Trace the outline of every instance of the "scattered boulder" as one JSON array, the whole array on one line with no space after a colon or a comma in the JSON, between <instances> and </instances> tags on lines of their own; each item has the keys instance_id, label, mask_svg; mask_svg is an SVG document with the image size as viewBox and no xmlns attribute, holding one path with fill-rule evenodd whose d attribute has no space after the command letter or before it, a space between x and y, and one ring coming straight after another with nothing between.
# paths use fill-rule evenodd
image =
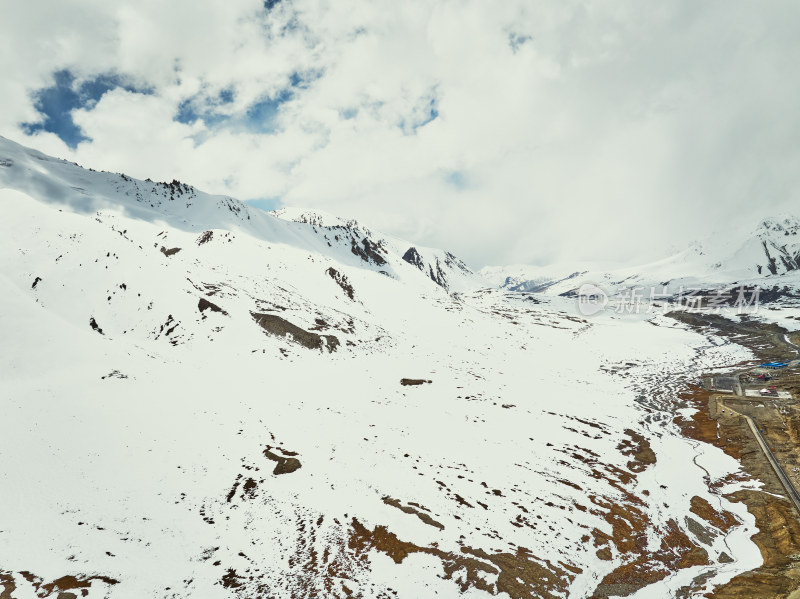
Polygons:
<instances>
[{"instance_id":1,"label":"scattered boulder","mask_svg":"<svg viewBox=\"0 0 800 599\"><path fill-rule=\"evenodd\" d=\"M181 251L181 248L177 247L169 249L168 249L163 246L161 246L160 251L167 257L169 257Z\"/></svg>"},{"instance_id":2,"label":"scattered boulder","mask_svg":"<svg viewBox=\"0 0 800 599\"><path fill-rule=\"evenodd\" d=\"M279 455L271 451L271 446L267 446L263 453L265 457L277 463L273 471L273 475L279 475L292 473L301 468L301 462L295 457L296 453L284 450L281 449L282 453L290 454L288 457Z\"/></svg>"},{"instance_id":3,"label":"scattered boulder","mask_svg":"<svg viewBox=\"0 0 800 599\"><path fill-rule=\"evenodd\" d=\"M102 328L100 328L94 317L90 317L90 321L89 323L92 329L102 335L104 334Z\"/></svg>"},{"instance_id":4,"label":"scattered boulder","mask_svg":"<svg viewBox=\"0 0 800 599\"><path fill-rule=\"evenodd\" d=\"M273 471L273 474L278 475L291 473L301 468L301 462L296 458L290 457L292 458L286 458L278 462Z\"/></svg>"},{"instance_id":5,"label":"scattered boulder","mask_svg":"<svg viewBox=\"0 0 800 599\"><path fill-rule=\"evenodd\" d=\"M202 314L205 310L209 310L213 312L218 312L222 314L227 316L227 312L223 310L217 305L211 302L204 298L200 298L198 304L198 309Z\"/></svg>"}]
</instances>

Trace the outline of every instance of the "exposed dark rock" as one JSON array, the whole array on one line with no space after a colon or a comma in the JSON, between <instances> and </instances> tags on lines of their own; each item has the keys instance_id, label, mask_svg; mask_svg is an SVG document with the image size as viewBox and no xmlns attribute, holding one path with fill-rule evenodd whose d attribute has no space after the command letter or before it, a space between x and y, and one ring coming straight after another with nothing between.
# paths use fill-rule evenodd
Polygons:
<instances>
[{"instance_id":1,"label":"exposed dark rock","mask_svg":"<svg viewBox=\"0 0 800 599\"><path fill-rule=\"evenodd\" d=\"M303 329L276 315L251 312L251 316L262 329L269 334L284 338L287 333L291 334L292 340L301 345L310 349L318 349L327 348L328 352L332 352L336 350L340 344L338 338L332 335L320 335Z\"/></svg>"},{"instance_id":2,"label":"exposed dark rock","mask_svg":"<svg viewBox=\"0 0 800 599\"><path fill-rule=\"evenodd\" d=\"M89 323L92 329L100 334L104 334L102 328L100 328L94 317L91 317Z\"/></svg>"},{"instance_id":3,"label":"exposed dark rock","mask_svg":"<svg viewBox=\"0 0 800 599\"><path fill-rule=\"evenodd\" d=\"M106 375L102 376L100 380L104 380L108 378L113 378L126 379L129 377L128 376L118 370L115 369Z\"/></svg>"},{"instance_id":4,"label":"exposed dark rock","mask_svg":"<svg viewBox=\"0 0 800 599\"><path fill-rule=\"evenodd\" d=\"M213 231L209 230L207 230L200 235L197 240L197 245L201 245L208 242L212 240L213 236Z\"/></svg>"},{"instance_id":5,"label":"exposed dark rock","mask_svg":"<svg viewBox=\"0 0 800 599\"><path fill-rule=\"evenodd\" d=\"M420 270L424 270L424 263L421 257L416 248L412 246L405 252L402 258L406 262L415 266Z\"/></svg>"},{"instance_id":6,"label":"exposed dark rock","mask_svg":"<svg viewBox=\"0 0 800 599\"><path fill-rule=\"evenodd\" d=\"M436 256L428 264L422 257L417 249L412 246L403 254L402 259L427 274L431 280L449 292L449 283L447 277L447 269L443 268L442 261ZM472 273L466 264L450 252L445 252L444 262L444 266L453 270L459 270L467 274Z\"/></svg>"},{"instance_id":7,"label":"exposed dark rock","mask_svg":"<svg viewBox=\"0 0 800 599\"><path fill-rule=\"evenodd\" d=\"M434 258L434 262L427 265L427 273L426 270L426 264L416 248L412 246L407 250L403 256L403 260L419 269L427 274L431 280L446 290L448 290L448 283L445 271L443 270L438 257ZM446 259L446 263L456 267L466 269L465 265L453 255L448 253Z\"/></svg>"},{"instance_id":8,"label":"exposed dark rock","mask_svg":"<svg viewBox=\"0 0 800 599\"><path fill-rule=\"evenodd\" d=\"M428 274L429 278L437 284L446 290L448 290L448 284L445 272L442 268L438 256L435 260L435 270L433 264L429 265Z\"/></svg>"},{"instance_id":9,"label":"exposed dark rock","mask_svg":"<svg viewBox=\"0 0 800 599\"><path fill-rule=\"evenodd\" d=\"M384 258L379 252L383 250L380 244L376 244L366 237L362 239L360 245L355 238L351 239L351 249L352 253L358 256L363 260L367 262L371 262L379 266L386 264L386 260Z\"/></svg>"},{"instance_id":10,"label":"exposed dark rock","mask_svg":"<svg viewBox=\"0 0 800 599\"><path fill-rule=\"evenodd\" d=\"M232 568L228 568L225 575L221 577L220 581L223 587L235 589L244 585L244 579L236 573L236 570Z\"/></svg>"},{"instance_id":11,"label":"exposed dark rock","mask_svg":"<svg viewBox=\"0 0 800 599\"><path fill-rule=\"evenodd\" d=\"M419 385L427 383L432 383L432 380L420 379L402 378L399 383L404 386L415 385Z\"/></svg>"},{"instance_id":12,"label":"exposed dark rock","mask_svg":"<svg viewBox=\"0 0 800 599\"><path fill-rule=\"evenodd\" d=\"M171 314L170 314L164 324L160 325L160 327L158 331L155 335L154 339L157 339L162 336L169 337L175 330L180 324L180 322L175 320ZM176 344L178 340L171 340L171 343Z\"/></svg>"},{"instance_id":13,"label":"exposed dark rock","mask_svg":"<svg viewBox=\"0 0 800 599\"><path fill-rule=\"evenodd\" d=\"M423 511L411 505L403 505L400 501L390 497L391 496L384 496L382 501L386 504L396 508L408 514L414 515L420 519L423 522L433 527L443 530L446 526L435 520L429 515Z\"/></svg>"},{"instance_id":14,"label":"exposed dark rock","mask_svg":"<svg viewBox=\"0 0 800 599\"><path fill-rule=\"evenodd\" d=\"M242 488L243 496L252 499L256 496L257 484L255 480L251 478L247 478Z\"/></svg>"},{"instance_id":15,"label":"exposed dark rock","mask_svg":"<svg viewBox=\"0 0 800 599\"><path fill-rule=\"evenodd\" d=\"M32 289L35 289L40 281L42 280L40 276L39 278L38 275L33 282L32 287Z\"/></svg>"},{"instance_id":16,"label":"exposed dark rock","mask_svg":"<svg viewBox=\"0 0 800 599\"><path fill-rule=\"evenodd\" d=\"M220 307L204 298L200 298L198 304L198 308L201 313L208 309L213 312L218 312L223 314L227 316L227 312L221 309Z\"/></svg>"},{"instance_id":17,"label":"exposed dark rock","mask_svg":"<svg viewBox=\"0 0 800 599\"><path fill-rule=\"evenodd\" d=\"M181 248L176 247L174 248L168 249L163 246L161 246L160 251L167 257L169 257L181 251Z\"/></svg>"},{"instance_id":18,"label":"exposed dark rock","mask_svg":"<svg viewBox=\"0 0 800 599\"><path fill-rule=\"evenodd\" d=\"M229 492L226 497L226 500L229 504L235 495L240 483L241 475L240 473L237 478Z\"/></svg>"},{"instance_id":19,"label":"exposed dark rock","mask_svg":"<svg viewBox=\"0 0 800 599\"><path fill-rule=\"evenodd\" d=\"M354 298L354 290L347 277L332 267L329 267L326 272L337 284L352 301Z\"/></svg>"},{"instance_id":20,"label":"exposed dark rock","mask_svg":"<svg viewBox=\"0 0 800 599\"><path fill-rule=\"evenodd\" d=\"M710 530L693 518L687 516L686 519L687 528L702 544L710 546L713 542L715 535Z\"/></svg>"},{"instance_id":21,"label":"exposed dark rock","mask_svg":"<svg viewBox=\"0 0 800 599\"><path fill-rule=\"evenodd\" d=\"M777 274L776 259L770 255L770 253L768 249L766 240L762 240L763 248L768 261L767 267L771 274Z\"/></svg>"},{"instance_id":22,"label":"exposed dark rock","mask_svg":"<svg viewBox=\"0 0 800 599\"><path fill-rule=\"evenodd\" d=\"M295 457L288 457L279 455L271 451L271 447L267 446L263 453L265 457L277 463L273 471L273 475L279 475L291 473L301 468L301 462ZM294 452L283 452L294 454Z\"/></svg>"},{"instance_id":23,"label":"exposed dark rock","mask_svg":"<svg viewBox=\"0 0 800 599\"><path fill-rule=\"evenodd\" d=\"M278 475L291 473L301 468L301 462L296 458L287 458L278 463L273 471L273 474Z\"/></svg>"},{"instance_id":24,"label":"exposed dark rock","mask_svg":"<svg viewBox=\"0 0 800 599\"><path fill-rule=\"evenodd\" d=\"M445 263L448 267L452 268L456 268L468 274L472 272L463 261L451 253L446 251L445 254Z\"/></svg>"}]
</instances>

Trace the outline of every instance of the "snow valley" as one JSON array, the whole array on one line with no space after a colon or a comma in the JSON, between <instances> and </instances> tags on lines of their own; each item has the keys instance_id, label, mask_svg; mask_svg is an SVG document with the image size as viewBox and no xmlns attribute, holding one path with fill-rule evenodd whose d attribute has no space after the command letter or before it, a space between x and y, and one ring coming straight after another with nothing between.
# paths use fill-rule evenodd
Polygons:
<instances>
[{"instance_id":1,"label":"snow valley","mask_svg":"<svg viewBox=\"0 0 800 599\"><path fill-rule=\"evenodd\" d=\"M228 197L208 195L182 182L158 183L82 168L0 138L0 340L0 597L40 597L276 597L685 597L713 593L763 564L756 516L735 493L760 490L765 484L719 447L685 434L702 408L685 399L699 375L754 359L748 345L660 312L580 314L573 292L582 281L571 273L531 273L522 268L473 271L450 252L417 245L330 215L293 209L267 213ZM739 284L795 289L797 272L793 246L779 245L792 226L773 222L755 239L735 239L712 256L699 251L633 271L588 274L617 293L622 281ZM791 329L792 293L785 292L770 318Z\"/></svg>"}]
</instances>

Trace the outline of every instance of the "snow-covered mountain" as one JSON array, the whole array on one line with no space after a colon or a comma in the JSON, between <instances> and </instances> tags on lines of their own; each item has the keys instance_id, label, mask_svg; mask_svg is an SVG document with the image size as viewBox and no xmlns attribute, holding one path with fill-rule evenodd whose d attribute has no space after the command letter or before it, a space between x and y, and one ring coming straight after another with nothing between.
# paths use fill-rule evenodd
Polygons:
<instances>
[{"instance_id":1,"label":"snow-covered mountain","mask_svg":"<svg viewBox=\"0 0 800 599\"><path fill-rule=\"evenodd\" d=\"M682 438L677 423L693 414L677 397L677 390L700 369L739 361L750 355L739 346L705 338L657 315L579 317L572 298L495 289L450 254L371 231L358 223L288 208L270 215L231 198L209 195L181 182L159 183L81 168L0 138L0 415L0 585L3 597L183 597L358 598L483 597L671 597L703 592L760 563L753 517L728 494L753 484L721 450ZM718 515L698 523L697 504ZM630 569L649 574L631 582Z\"/></svg>"},{"instance_id":2,"label":"snow-covered mountain","mask_svg":"<svg viewBox=\"0 0 800 599\"><path fill-rule=\"evenodd\" d=\"M800 287L800 220L793 216L786 216L762 220L751 230L727 230L710 234L707 240L694 242L684 249L660 261L641 265L620 267L610 264L594 264L590 263L544 267L525 266L485 267L480 274L495 285L508 290L552 294L575 294L585 282L598 285L611 296L634 287L657 287L663 292L677 296L683 289L720 287L743 284L767 288Z\"/></svg>"},{"instance_id":3,"label":"snow-covered mountain","mask_svg":"<svg viewBox=\"0 0 800 599\"><path fill-rule=\"evenodd\" d=\"M475 288L484 284L467 266L463 261L447 251L410 244L403 240L385 235L376 238L372 232L354 220L346 220L318 211L312 211L293 208L283 208L272 212L275 216L289 221L309 224L316 230L327 231L326 240L331 234L338 240L339 234L348 237L351 245L351 251L365 260L381 264L385 261L387 253L400 258L425 274L435 283L447 291L461 291Z\"/></svg>"}]
</instances>

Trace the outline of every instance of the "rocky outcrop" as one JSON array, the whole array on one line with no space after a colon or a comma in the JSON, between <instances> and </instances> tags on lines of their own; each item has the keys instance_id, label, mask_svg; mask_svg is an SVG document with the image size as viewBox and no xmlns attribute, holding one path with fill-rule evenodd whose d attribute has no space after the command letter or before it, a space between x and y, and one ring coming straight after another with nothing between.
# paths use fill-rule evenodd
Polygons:
<instances>
[{"instance_id":1,"label":"rocky outcrop","mask_svg":"<svg viewBox=\"0 0 800 599\"><path fill-rule=\"evenodd\" d=\"M351 249L352 253L358 256L363 260L367 262L373 263L378 266L382 266L386 264L386 260L380 253L383 249L380 243L376 243L365 237L358 242L355 237L351 239Z\"/></svg>"},{"instance_id":2,"label":"rocky outcrop","mask_svg":"<svg viewBox=\"0 0 800 599\"><path fill-rule=\"evenodd\" d=\"M354 301L354 289L346 276L330 266L326 271L326 272L350 299Z\"/></svg>"},{"instance_id":3,"label":"rocky outcrop","mask_svg":"<svg viewBox=\"0 0 800 599\"><path fill-rule=\"evenodd\" d=\"M424 263L419 253L416 248L412 246L406 251L402 257L403 260L412 265L415 266L421 270L424 270Z\"/></svg>"},{"instance_id":4,"label":"rocky outcrop","mask_svg":"<svg viewBox=\"0 0 800 599\"><path fill-rule=\"evenodd\" d=\"M251 316L262 329L267 333L278 337L285 338L288 333L291 337L292 341L310 349L321 349L325 348L330 352L336 351L340 344L338 338L332 335L321 335L307 331L276 315L270 314L251 312Z\"/></svg>"},{"instance_id":5,"label":"rocky outcrop","mask_svg":"<svg viewBox=\"0 0 800 599\"><path fill-rule=\"evenodd\" d=\"M409 386L420 385L428 383L429 384L433 382L431 380L421 379L402 378L399 383L403 386Z\"/></svg>"},{"instance_id":6,"label":"rocky outcrop","mask_svg":"<svg viewBox=\"0 0 800 599\"><path fill-rule=\"evenodd\" d=\"M468 275L471 272L465 263L449 252L444 252L444 259L440 260L439 256L435 256L430 260L426 261L417 249L418 248L412 246L406 251L402 257L404 261L414 266L426 274L431 280L444 289L449 291L449 283L447 273L448 269L461 271Z\"/></svg>"},{"instance_id":7,"label":"rocky outcrop","mask_svg":"<svg viewBox=\"0 0 800 599\"><path fill-rule=\"evenodd\" d=\"M200 298L198 302L198 309L201 313L201 314L208 310L212 312L218 312L222 314L227 316L227 312L225 311L217 305L204 298Z\"/></svg>"}]
</instances>

